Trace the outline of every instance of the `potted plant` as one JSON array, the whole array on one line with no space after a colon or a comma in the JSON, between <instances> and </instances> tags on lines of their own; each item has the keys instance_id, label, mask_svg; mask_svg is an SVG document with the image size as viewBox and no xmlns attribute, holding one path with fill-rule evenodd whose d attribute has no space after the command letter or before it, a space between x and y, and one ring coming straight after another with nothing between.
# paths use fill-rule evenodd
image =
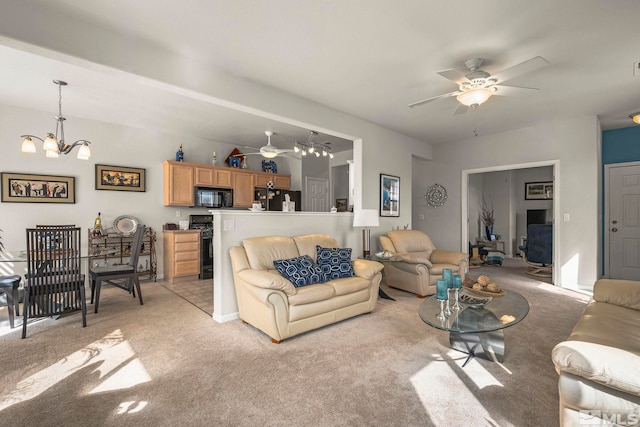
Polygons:
<instances>
[{"instance_id":1,"label":"potted plant","mask_svg":"<svg viewBox=\"0 0 640 427\"><path fill-rule=\"evenodd\" d=\"M491 236L493 235L493 228L495 220L494 215L494 211L492 203L488 204L483 196L481 204L481 210L480 217L481 215L481 220L485 226L486 238L487 240L491 240Z\"/></svg>"}]
</instances>

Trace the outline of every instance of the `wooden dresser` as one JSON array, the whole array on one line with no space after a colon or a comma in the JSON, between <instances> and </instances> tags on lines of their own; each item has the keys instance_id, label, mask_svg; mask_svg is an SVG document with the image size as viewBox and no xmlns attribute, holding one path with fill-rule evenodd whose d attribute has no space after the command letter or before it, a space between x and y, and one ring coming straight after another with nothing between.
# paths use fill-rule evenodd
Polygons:
<instances>
[{"instance_id":1,"label":"wooden dresser","mask_svg":"<svg viewBox=\"0 0 640 427\"><path fill-rule=\"evenodd\" d=\"M170 282L186 280L197 280L200 272L200 230L165 230L163 233L163 249L164 279Z\"/></svg>"}]
</instances>

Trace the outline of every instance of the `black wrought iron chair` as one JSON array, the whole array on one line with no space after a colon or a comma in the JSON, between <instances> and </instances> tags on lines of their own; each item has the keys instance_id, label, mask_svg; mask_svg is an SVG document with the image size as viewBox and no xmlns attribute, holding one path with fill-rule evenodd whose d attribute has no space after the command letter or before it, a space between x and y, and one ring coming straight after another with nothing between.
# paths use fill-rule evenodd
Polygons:
<instances>
[{"instance_id":1,"label":"black wrought iron chair","mask_svg":"<svg viewBox=\"0 0 640 427\"><path fill-rule=\"evenodd\" d=\"M137 266L146 227L143 225L139 225L136 230L132 244L130 258L128 264L97 267L90 268L91 280L91 303L93 303L95 294L95 301L94 312L98 314L98 311L102 282L106 282L112 285L132 293L135 299L137 290L140 305L143 305L143 300L140 288ZM114 280L124 280L124 282L114 282Z\"/></svg>"},{"instance_id":2,"label":"black wrought iron chair","mask_svg":"<svg viewBox=\"0 0 640 427\"><path fill-rule=\"evenodd\" d=\"M527 274L534 276L550 278L553 272L552 264L553 260L552 243L553 239L552 234L552 224L529 224L527 231L526 243L518 248L523 252L523 260L528 265Z\"/></svg>"},{"instance_id":3,"label":"black wrought iron chair","mask_svg":"<svg viewBox=\"0 0 640 427\"><path fill-rule=\"evenodd\" d=\"M0 294L4 292L8 309L8 313L10 328L14 328L14 313L17 317L20 315L19 306L19 285L22 278L18 275L14 275L10 276L0 276Z\"/></svg>"},{"instance_id":4,"label":"black wrought iron chair","mask_svg":"<svg viewBox=\"0 0 640 427\"><path fill-rule=\"evenodd\" d=\"M80 228L75 227L47 228L26 229L27 247L27 273L25 277L24 313L22 339L26 337L28 318L49 317L80 310L82 314L82 325L86 327L85 275L81 273L81 249Z\"/></svg>"}]
</instances>

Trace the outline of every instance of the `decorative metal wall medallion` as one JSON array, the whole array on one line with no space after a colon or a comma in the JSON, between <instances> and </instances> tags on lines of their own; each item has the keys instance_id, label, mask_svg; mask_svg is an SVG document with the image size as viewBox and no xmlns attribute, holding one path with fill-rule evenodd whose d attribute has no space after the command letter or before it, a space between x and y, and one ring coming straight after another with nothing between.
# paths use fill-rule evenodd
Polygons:
<instances>
[{"instance_id":1,"label":"decorative metal wall medallion","mask_svg":"<svg viewBox=\"0 0 640 427\"><path fill-rule=\"evenodd\" d=\"M443 186L436 183L428 188L425 197L426 201L427 199L427 204L432 207L438 207L443 206L447 198L447 191Z\"/></svg>"}]
</instances>

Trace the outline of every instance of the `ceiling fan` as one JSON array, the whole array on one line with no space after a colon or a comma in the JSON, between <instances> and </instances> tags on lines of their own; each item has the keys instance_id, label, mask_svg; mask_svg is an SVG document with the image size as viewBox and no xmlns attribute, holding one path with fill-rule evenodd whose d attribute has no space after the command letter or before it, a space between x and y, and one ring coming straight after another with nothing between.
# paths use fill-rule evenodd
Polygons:
<instances>
[{"instance_id":1,"label":"ceiling fan","mask_svg":"<svg viewBox=\"0 0 640 427\"><path fill-rule=\"evenodd\" d=\"M259 152L248 153L244 153L241 155L260 154L265 158L270 159L274 158L281 154L288 153L294 151L293 149L282 149L278 148L271 144L271 137L274 133L271 131L265 131L265 135L269 138L268 139L267 145L262 146L259 150ZM246 147L255 149L255 147L250 147Z\"/></svg>"},{"instance_id":2,"label":"ceiling fan","mask_svg":"<svg viewBox=\"0 0 640 427\"><path fill-rule=\"evenodd\" d=\"M453 114L461 114L466 112L469 107L475 108L485 102L493 95L508 96L523 96L534 92L539 89L503 85L502 83L521 75L534 71L549 64L544 58L537 56L493 75L481 69L484 60L480 58L474 58L467 60L464 64L468 71L465 75L454 69L439 71L438 74L458 84L458 90L419 101L408 105L411 108L417 107L435 100L455 96L460 103Z\"/></svg>"}]
</instances>

